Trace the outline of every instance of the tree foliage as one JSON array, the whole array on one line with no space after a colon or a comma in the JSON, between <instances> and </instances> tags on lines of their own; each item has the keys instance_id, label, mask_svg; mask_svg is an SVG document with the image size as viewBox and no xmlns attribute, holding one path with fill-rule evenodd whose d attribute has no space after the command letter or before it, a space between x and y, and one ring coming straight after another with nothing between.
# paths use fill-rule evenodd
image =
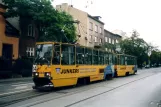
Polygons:
<instances>
[{"instance_id":1,"label":"tree foliage","mask_svg":"<svg viewBox=\"0 0 161 107\"><path fill-rule=\"evenodd\" d=\"M157 50L153 50L150 56L151 65L158 66L159 66L160 63L161 65L161 51Z\"/></svg>"},{"instance_id":2,"label":"tree foliage","mask_svg":"<svg viewBox=\"0 0 161 107\"><path fill-rule=\"evenodd\" d=\"M139 33L135 30L134 30L131 37L121 41L120 43L121 51L126 54L133 55L137 57L137 60L138 66L143 66L141 65L145 62L148 62L148 53L150 48L148 44L149 43L147 43L141 38L139 38Z\"/></svg>"},{"instance_id":3,"label":"tree foliage","mask_svg":"<svg viewBox=\"0 0 161 107\"><path fill-rule=\"evenodd\" d=\"M68 14L64 12L59 12L53 8L51 0L3 0L4 3L8 6L8 10L6 14L6 17L14 17L19 16L21 19L26 18L33 20L38 30L39 34L39 41L55 41L70 42L74 41L76 37L76 29L73 23L73 17ZM24 25L25 27L25 22L21 22L23 26ZM66 26L66 27L63 26L67 25ZM70 22L72 23L69 23Z\"/></svg>"}]
</instances>

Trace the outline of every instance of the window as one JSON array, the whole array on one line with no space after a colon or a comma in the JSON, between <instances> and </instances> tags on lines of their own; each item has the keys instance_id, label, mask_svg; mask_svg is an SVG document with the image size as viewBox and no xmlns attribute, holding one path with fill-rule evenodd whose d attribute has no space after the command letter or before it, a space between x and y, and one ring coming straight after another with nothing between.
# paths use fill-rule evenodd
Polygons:
<instances>
[{"instance_id":1,"label":"window","mask_svg":"<svg viewBox=\"0 0 161 107\"><path fill-rule=\"evenodd\" d=\"M102 65L104 64L104 52L100 51L99 52L99 56L98 59L99 57L98 62L101 66Z\"/></svg>"},{"instance_id":2,"label":"window","mask_svg":"<svg viewBox=\"0 0 161 107\"><path fill-rule=\"evenodd\" d=\"M60 52L60 44L54 44L53 55L54 56L52 60L52 64L54 64L59 65L60 63L60 57L61 59L60 55L61 57Z\"/></svg>"},{"instance_id":3,"label":"window","mask_svg":"<svg viewBox=\"0 0 161 107\"><path fill-rule=\"evenodd\" d=\"M113 64L113 59L112 54L109 54L109 64Z\"/></svg>"},{"instance_id":4,"label":"window","mask_svg":"<svg viewBox=\"0 0 161 107\"><path fill-rule=\"evenodd\" d=\"M89 25L91 31L92 29L93 31L93 24L94 23L90 22L90 27Z\"/></svg>"},{"instance_id":5,"label":"window","mask_svg":"<svg viewBox=\"0 0 161 107\"><path fill-rule=\"evenodd\" d=\"M95 25L95 32L98 32L98 27L99 26Z\"/></svg>"},{"instance_id":6,"label":"window","mask_svg":"<svg viewBox=\"0 0 161 107\"><path fill-rule=\"evenodd\" d=\"M92 35L90 35L89 38L89 42L92 42Z\"/></svg>"},{"instance_id":7,"label":"window","mask_svg":"<svg viewBox=\"0 0 161 107\"><path fill-rule=\"evenodd\" d=\"M120 56L120 65L125 65L125 57L124 56Z\"/></svg>"},{"instance_id":8,"label":"window","mask_svg":"<svg viewBox=\"0 0 161 107\"><path fill-rule=\"evenodd\" d=\"M28 36L34 37L35 35L35 33L34 28L32 24L29 24L28 27Z\"/></svg>"},{"instance_id":9,"label":"window","mask_svg":"<svg viewBox=\"0 0 161 107\"><path fill-rule=\"evenodd\" d=\"M35 53L34 48L30 47L27 47L27 48L26 52L28 57L33 57Z\"/></svg>"},{"instance_id":10,"label":"window","mask_svg":"<svg viewBox=\"0 0 161 107\"><path fill-rule=\"evenodd\" d=\"M100 43L102 43L102 39L100 39Z\"/></svg>"},{"instance_id":11,"label":"window","mask_svg":"<svg viewBox=\"0 0 161 107\"><path fill-rule=\"evenodd\" d=\"M53 45L51 44L40 44L36 45L36 53L34 63L40 65L38 64L42 65L47 64L51 64L52 54ZM28 50L31 51L31 50L32 49Z\"/></svg>"},{"instance_id":12,"label":"window","mask_svg":"<svg viewBox=\"0 0 161 107\"><path fill-rule=\"evenodd\" d=\"M84 60L84 64L91 65L92 63L92 49L85 48Z\"/></svg>"},{"instance_id":13,"label":"window","mask_svg":"<svg viewBox=\"0 0 161 107\"><path fill-rule=\"evenodd\" d=\"M114 38L112 41L112 44L114 44Z\"/></svg>"},{"instance_id":14,"label":"window","mask_svg":"<svg viewBox=\"0 0 161 107\"><path fill-rule=\"evenodd\" d=\"M116 43L118 43L118 40L116 38Z\"/></svg>"},{"instance_id":15,"label":"window","mask_svg":"<svg viewBox=\"0 0 161 107\"><path fill-rule=\"evenodd\" d=\"M84 64L84 55L85 57L84 52L84 47L78 47L80 46L76 47L76 62L77 60L76 64Z\"/></svg>"},{"instance_id":16,"label":"window","mask_svg":"<svg viewBox=\"0 0 161 107\"><path fill-rule=\"evenodd\" d=\"M105 51L108 51L107 47L106 49L105 47Z\"/></svg>"},{"instance_id":17,"label":"window","mask_svg":"<svg viewBox=\"0 0 161 107\"><path fill-rule=\"evenodd\" d=\"M100 27L100 34L102 34L102 27Z\"/></svg>"},{"instance_id":18,"label":"window","mask_svg":"<svg viewBox=\"0 0 161 107\"><path fill-rule=\"evenodd\" d=\"M62 53L61 58L62 56L62 62L61 60L62 65L74 65L75 63L75 46L71 45L63 45L65 44L61 45Z\"/></svg>"},{"instance_id":19,"label":"window","mask_svg":"<svg viewBox=\"0 0 161 107\"><path fill-rule=\"evenodd\" d=\"M109 43L111 43L111 38L109 38Z\"/></svg>"},{"instance_id":20,"label":"window","mask_svg":"<svg viewBox=\"0 0 161 107\"><path fill-rule=\"evenodd\" d=\"M97 65L98 63L98 50L93 50L93 55L92 59L93 61L92 60L93 65Z\"/></svg>"},{"instance_id":21,"label":"window","mask_svg":"<svg viewBox=\"0 0 161 107\"><path fill-rule=\"evenodd\" d=\"M95 35L95 42L97 42L97 37Z\"/></svg>"},{"instance_id":22,"label":"window","mask_svg":"<svg viewBox=\"0 0 161 107\"><path fill-rule=\"evenodd\" d=\"M108 38L106 36L105 38L105 42L108 42Z\"/></svg>"},{"instance_id":23,"label":"window","mask_svg":"<svg viewBox=\"0 0 161 107\"><path fill-rule=\"evenodd\" d=\"M105 64L109 64L109 54L106 52L104 56L104 62Z\"/></svg>"}]
</instances>

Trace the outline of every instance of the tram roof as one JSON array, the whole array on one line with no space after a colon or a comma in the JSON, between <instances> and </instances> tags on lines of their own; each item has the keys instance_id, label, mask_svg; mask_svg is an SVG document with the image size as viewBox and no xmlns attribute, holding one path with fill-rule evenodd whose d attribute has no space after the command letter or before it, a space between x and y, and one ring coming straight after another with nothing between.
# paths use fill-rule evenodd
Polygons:
<instances>
[{"instance_id":1,"label":"tram roof","mask_svg":"<svg viewBox=\"0 0 161 107\"><path fill-rule=\"evenodd\" d=\"M108 52L102 49L100 49L89 47L84 46L76 44L67 43L57 42L38 42L35 44L62 44L71 45L75 46L73 45L77 46L82 47L89 49L98 50L103 52L112 53L110 54L115 54L117 53Z\"/></svg>"},{"instance_id":2,"label":"tram roof","mask_svg":"<svg viewBox=\"0 0 161 107\"><path fill-rule=\"evenodd\" d=\"M123 55L132 57L136 57L136 56L125 54L116 54L119 55Z\"/></svg>"}]
</instances>

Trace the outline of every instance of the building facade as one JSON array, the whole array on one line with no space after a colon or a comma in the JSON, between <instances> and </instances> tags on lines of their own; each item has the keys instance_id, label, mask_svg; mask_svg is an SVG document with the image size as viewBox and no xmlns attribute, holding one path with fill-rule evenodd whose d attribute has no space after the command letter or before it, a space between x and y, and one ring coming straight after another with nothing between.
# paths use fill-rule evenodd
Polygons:
<instances>
[{"instance_id":1,"label":"building facade","mask_svg":"<svg viewBox=\"0 0 161 107\"><path fill-rule=\"evenodd\" d=\"M20 18L20 21L24 23L21 23L20 27L21 29L21 35L19 39L20 40L19 43L19 55L22 57L30 57L32 58L35 54L35 46L38 36L38 31L36 25L34 24L34 20L33 22L30 18Z\"/></svg>"},{"instance_id":2,"label":"building facade","mask_svg":"<svg viewBox=\"0 0 161 107\"><path fill-rule=\"evenodd\" d=\"M115 52L116 44L117 44L121 41L122 37L120 35L116 34L113 33L107 30L104 30L104 38L105 50L111 52Z\"/></svg>"},{"instance_id":3,"label":"building facade","mask_svg":"<svg viewBox=\"0 0 161 107\"><path fill-rule=\"evenodd\" d=\"M15 28L5 19L4 14L6 12L6 8L7 8L4 4L3 5L1 1L0 4L0 57L2 57L9 60L14 60L18 58L19 48L19 31Z\"/></svg>"},{"instance_id":4,"label":"building facade","mask_svg":"<svg viewBox=\"0 0 161 107\"><path fill-rule=\"evenodd\" d=\"M38 31L34 23L31 19L32 18L23 18L17 17L9 18L5 19L3 16L4 13L7 8L3 3L2 0L0 0L0 34L0 57L5 55L2 54L7 53L3 51L6 50L8 50L7 47L9 48L10 46L10 51L12 51L7 54L11 53L10 54L12 53L13 58L11 59L16 59L20 57L33 57L35 53L34 54L35 50L34 51L35 44L38 36ZM6 48L3 48L4 47Z\"/></svg>"},{"instance_id":5,"label":"building facade","mask_svg":"<svg viewBox=\"0 0 161 107\"><path fill-rule=\"evenodd\" d=\"M73 18L75 20L79 21L80 23L76 25L77 30L76 32L78 36L78 40L77 43L83 46L92 47L101 47L104 42L104 31L103 33L104 27L104 23L100 21L98 16L92 16L85 12L75 8L71 5L66 4L68 3L64 3L60 5L55 6L57 7L55 8L60 11L64 11L70 14Z\"/></svg>"},{"instance_id":6,"label":"building facade","mask_svg":"<svg viewBox=\"0 0 161 107\"><path fill-rule=\"evenodd\" d=\"M100 17L98 16L94 16L96 17L89 15L88 16L88 23L87 21L88 25L88 37L89 39L88 46L97 48L101 48L103 46L104 42L104 23L102 22L98 19Z\"/></svg>"}]
</instances>

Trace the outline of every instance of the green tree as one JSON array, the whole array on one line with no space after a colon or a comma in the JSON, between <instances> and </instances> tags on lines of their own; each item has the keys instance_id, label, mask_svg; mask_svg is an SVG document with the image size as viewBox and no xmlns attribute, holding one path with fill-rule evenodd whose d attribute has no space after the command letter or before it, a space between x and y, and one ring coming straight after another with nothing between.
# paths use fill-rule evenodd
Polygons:
<instances>
[{"instance_id":1,"label":"green tree","mask_svg":"<svg viewBox=\"0 0 161 107\"><path fill-rule=\"evenodd\" d=\"M149 51L148 49L149 47L147 43L141 38L139 38L139 33L135 30L134 30L131 37L121 41L120 44L121 49L122 53L123 53L136 56L137 58L137 62L139 67L142 67L142 65L144 62L148 63L148 51Z\"/></svg>"},{"instance_id":2,"label":"green tree","mask_svg":"<svg viewBox=\"0 0 161 107\"><path fill-rule=\"evenodd\" d=\"M38 41L56 41L69 42L73 42L76 38L76 29L73 23L74 22L72 16L64 12L59 12L53 8L51 0L3 0L4 3L8 6L8 10L6 14L6 17L14 17L19 16L21 20L20 19L21 26L25 26L26 25L25 21L22 20L25 19L29 19L33 20L38 30L39 36ZM63 26L67 25L66 26L66 27Z\"/></svg>"},{"instance_id":3,"label":"green tree","mask_svg":"<svg viewBox=\"0 0 161 107\"><path fill-rule=\"evenodd\" d=\"M160 63L161 65L161 52L158 50L153 50L150 56L151 65L158 66L159 66Z\"/></svg>"}]
</instances>

